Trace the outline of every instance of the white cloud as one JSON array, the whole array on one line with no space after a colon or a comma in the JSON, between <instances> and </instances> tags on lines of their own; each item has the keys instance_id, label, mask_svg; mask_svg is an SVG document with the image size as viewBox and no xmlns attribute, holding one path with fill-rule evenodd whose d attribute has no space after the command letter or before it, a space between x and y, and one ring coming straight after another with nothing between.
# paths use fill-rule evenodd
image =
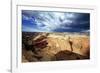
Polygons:
<instances>
[{"instance_id":1,"label":"white cloud","mask_svg":"<svg viewBox=\"0 0 100 73\"><path fill-rule=\"evenodd\" d=\"M33 27L25 27L27 30L32 31L38 31L36 32L41 31L50 31L51 32L58 29L63 29L61 30L66 29L72 29L73 27L71 26L78 26L79 25L80 26L90 22L83 20L79 19L82 15L80 13L76 13L72 12L73 13L69 12L65 12L67 13L61 12L47 12L39 11L35 11L27 10L29 11L25 10L27 11L23 12L23 18L26 20L31 20L29 21L33 22L33 26L35 22L35 26ZM24 14L25 12L25 16Z\"/></svg>"},{"instance_id":2,"label":"white cloud","mask_svg":"<svg viewBox=\"0 0 100 73\"><path fill-rule=\"evenodd\" d=\"M40 17L35 19L35 20L38 27L42 29L50 31L54 30L58 28L64 27L66 25L71 25L73 21L73 20L69 18L72 18L74 17L75 19L75 14L71 13L68 13L64 14L66 13L62 13L58 12L60 13L56 12L51 12L53 13L45 12L39 12L38 17Z\"/></svg>"},{"instance_id":3,"label":"white cloud","mask_svg":"<svg viewBox=\"0 0 100 73\"><path fill-rule=\"evenodd\" d=\"M70 25L74 22L71 20L66 19L66 21L65 19L62 23L62 25Z\"/></svg>"},{"instance_id":4,"label":"white cloud","mask_svg":"<svg viewBox=\"0 0 100 73\"><path fill-rule=\"evenodd\" d=\"M66 18L75 18L75 16L76 18L75 13L67 13L66 16Z\"/></svg>"},{"instance_id":5,"label":"white cloud","mask_svg":"<svg viewBox=\"0 0 100 73\"><path fill-rule=\"evenodd\" d=\"M23 15L22 16L24 20L29 20L31 18L27 17L29 16Z\"/></svg>"}]
</instances>

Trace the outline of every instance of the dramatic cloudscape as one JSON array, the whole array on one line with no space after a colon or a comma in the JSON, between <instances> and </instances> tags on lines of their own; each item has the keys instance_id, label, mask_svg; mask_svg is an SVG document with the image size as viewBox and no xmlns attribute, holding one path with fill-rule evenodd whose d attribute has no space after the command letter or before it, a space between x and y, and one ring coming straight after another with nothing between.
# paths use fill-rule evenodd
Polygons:
<instances>
[{"instance_id":1,"label":"dramatic cloudscape","mask_svg":"<svg viewBox=\"0 0 100 73\"><path fill-rule=\"evenodd\" d=\"M90 28L90 14L88 13L83 13L67 12L60 12L46 11L42 11L26 10L22 10L22 31L31 32L89 32Z\"/></svg>"}]
</instances>

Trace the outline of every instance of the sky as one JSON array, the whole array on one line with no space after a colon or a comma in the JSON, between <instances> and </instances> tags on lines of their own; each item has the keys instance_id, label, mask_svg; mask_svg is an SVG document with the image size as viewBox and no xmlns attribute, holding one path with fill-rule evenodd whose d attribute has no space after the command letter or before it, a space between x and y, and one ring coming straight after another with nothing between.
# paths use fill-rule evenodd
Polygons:
<instances>
[{"instance_id":1,"label":"sky","mask_svg":"<svg viewBox=\"0 0 100 73\"><path fill-rule=\"evenodd\" d=\"M58 12L50 11L42 11L26 10L22 10L22 31L25 32L89 32L90 30L90 14L88 13L83 13L67 12L60 12L56 11Z\"/></svg>"}]
</instances>

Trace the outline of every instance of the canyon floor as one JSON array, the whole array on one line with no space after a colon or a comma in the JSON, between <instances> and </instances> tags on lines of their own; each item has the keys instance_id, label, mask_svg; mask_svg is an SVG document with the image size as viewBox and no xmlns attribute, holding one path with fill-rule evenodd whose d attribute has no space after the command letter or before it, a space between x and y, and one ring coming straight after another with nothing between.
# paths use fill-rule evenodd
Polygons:
<instances>
[{"instance_id":1,"label":"canyon floor","mask_svg":"<svg viewBox=\"0 0 100 73\"><path fill-rule=\"evenodd\" d=\"M45 33L41 32L41 33L36 32L38 33L34 32L22 32L22 61L23 63L32 62L53 61L57 61L66 60L64 61L70 60L68 61L73 60L83 60L90 59L90 39L89 35L85 34L86 33L82 34L73 33L69 34L71 33Z\"/></svg>"}]
</instances>

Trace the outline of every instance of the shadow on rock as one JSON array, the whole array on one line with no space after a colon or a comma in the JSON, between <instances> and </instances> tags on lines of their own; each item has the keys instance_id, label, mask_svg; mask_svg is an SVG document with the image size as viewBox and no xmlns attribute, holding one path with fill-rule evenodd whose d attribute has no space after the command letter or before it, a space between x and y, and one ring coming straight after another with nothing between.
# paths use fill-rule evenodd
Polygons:
<instances>
[{"instance_id":1,"label":"shadow on rock","mask_svg":"<svg viewBox=\"0 0 100 73\"><path fill-rule=\"evenodd\" d=\"M79 54L75 53L74 53L70 51L64 50L66 51L61 51L56 54L55 55L53 58L53 59L58 60L76 60L89 59L89 56L83 56Z\"/></svg>"}]
</instances>

